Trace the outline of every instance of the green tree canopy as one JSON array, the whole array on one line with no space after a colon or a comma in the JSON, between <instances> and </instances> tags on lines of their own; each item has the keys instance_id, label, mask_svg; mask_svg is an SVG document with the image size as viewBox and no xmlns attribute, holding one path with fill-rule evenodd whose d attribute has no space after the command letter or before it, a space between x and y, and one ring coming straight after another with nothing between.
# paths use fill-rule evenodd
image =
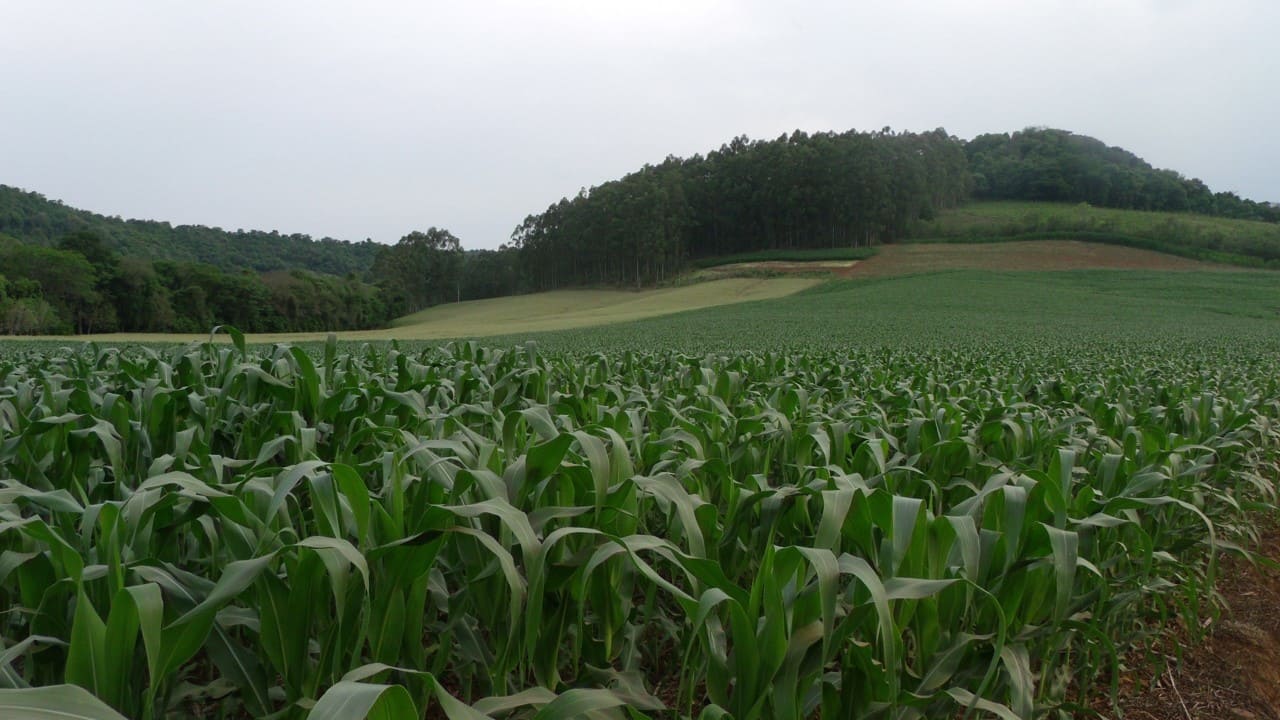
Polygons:
<instances>
[{"instance_id":1,"label":"green tree canopy","mask_svg":"<svg viewBox=\"0 0 1280 720\"><path fill-rule=\"evenodd\" d=\"M412 313L430 306L459 299L461 294L460 283L463 254L460 240L446 229L431 227L425 232L414 231L404 236L394 245L379 249L370 273L371 278L383 291L388 308L393 315Z\"/></svg>"}]
</instances>

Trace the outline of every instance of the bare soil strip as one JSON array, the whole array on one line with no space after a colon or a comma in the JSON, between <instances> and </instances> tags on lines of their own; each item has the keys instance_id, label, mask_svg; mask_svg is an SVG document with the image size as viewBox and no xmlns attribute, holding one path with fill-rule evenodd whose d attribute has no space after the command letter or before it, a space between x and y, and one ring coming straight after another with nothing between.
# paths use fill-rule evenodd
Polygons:
<instances>
[{"instance_id":1,"label":"bare soil strip","mask_svg":"<svg viewBox=\"0 0 1280 720\"><path fill-rule=\"evenodd\" d=\"M882 246L876 255L851 267L843 276L872 278L912 274L942 270L971 269L999 271L1046 271L1096 269L1116 269L1178 271L1238 269L1135 248L1074 241L1044 240L981 244L944 243L930 244L895 244Z\"/></svg>"},{"instance_id":2,"label":"bare soil strip","mask_svg":"<svg viewBox=\"0 0 1280 720\"><path fill-rule=\"evenodd\" d=\"M1264 563L1256 566L1234 557L1221 566L1218 588L1229 607L1204 643L1187 643L1184 632L1170 641L1181 646L1168 648L1168 669L1153 678L1154 670L1139 661L1122 677L1120 708L1125 718L1141 720L1198 720L1203 719L1244 720L1280 720L1280 569ZM1280 560L1280 530L1272 529L1257 551L1273 563ZM1100 697L1093 705L1104 718L1117 717L1108 700Z\"/></svg>"}]
</instances>

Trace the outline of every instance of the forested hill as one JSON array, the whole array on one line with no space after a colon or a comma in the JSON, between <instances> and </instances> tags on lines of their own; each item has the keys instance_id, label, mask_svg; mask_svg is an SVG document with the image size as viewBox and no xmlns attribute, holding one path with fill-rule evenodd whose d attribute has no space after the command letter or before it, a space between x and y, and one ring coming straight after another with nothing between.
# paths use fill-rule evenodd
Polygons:
<instances>
[{"instance_id":1,"label":"forested hill","mask_svg":"<svg viewBox=\"0 0 1280 720\"><path fill-rule=\"evenodd\" d=\"M925 230L935 214L971 199L1002 199L1088 203L1102 207L1193 213L1280 223L1280 205L1243 199L1230 192L1212 192L1202 181L1155 168L1130 152L1063 130L1033 128L1010 134L987 134L966 142L940 129L925 133L895 133L887 129L878 132L794 133L771 140L736 139L716 150L687 158L673 157L554 203L543 212L526 218L511 235L522 273L541 289L583 284L645 284L665 280L699 258L765 250L846 247L896 241ZM1245 248L1246 260L1269 262L1278 248L1256 246L1257 254Z\"/></svg>"},{"instance_id":2,"label":"forested hill","mask_svg":"<svg viewBox=\"0 0 1280 720\"><path fill-rule=\"evenodd\" d=\"M521 266L545 288L584 283L653 283L678 273L689 259L767 249L863 246L892 240L908 232L912 222L968 198L971 182L963 145L940 129L926 134L885 132L795 133L770 141L751 141L743 136L704 156L674 157L556 203L540 214L528 217L512 234L513 245L521 250Z\"/></svg>"},{"instance_id":3,"label":"forested hill","mask_svg":"<svg viewBox=\"0 0 1280 720\"><path fill-rule=\"evenodd\" d=\"M352 273L361 276L371 267L379 245L369 240L357 243L324 238L316 240L305 234L283 235L274 231L230 231L198 225L172 225L168 222L110 217L70 207L37 193L0 185L0 232L27 243L52 247L63 237L75 232L88 231L103 239L110 249L123 256L183 262L201 262L226 270L247 269L262 272L282 270L304 270L342 276Z\"/></svg>"},{"instance_id":4,"label":"forested hill","mask_svg":"<svg viewBox=\"0 0 1280 720\"><path fill-rule=\"evenodd\" d=\"M1243 199L1231 192L1213 192L1202 180L1186 177L1175 171L1155 168L1141 158L1122 148L1109 146L1097 139L1060 130L1034 128L1011 134L985 134L964 144L973 180L974 199L1018 200L1087 203L1098 207L1179 212L1184 211L1227 218L1280 222L1280 205Z\"/></svg>"}]
</instances>

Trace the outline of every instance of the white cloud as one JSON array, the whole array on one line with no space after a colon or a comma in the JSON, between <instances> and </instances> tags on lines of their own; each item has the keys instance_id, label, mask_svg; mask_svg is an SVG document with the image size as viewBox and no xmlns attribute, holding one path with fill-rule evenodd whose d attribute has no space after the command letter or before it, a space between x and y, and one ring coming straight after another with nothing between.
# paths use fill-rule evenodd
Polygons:
<instances>
[{"instance_id":1,"label":"white cloud","mask_svg":"<svg viewBox=\"0 0 1280 720\"><path fill-rule=\"evenodd\" d=\"M741 133L768 138L792 129L945 128L961 136L1040 125L1068 128L1129 148L1153 162L1258 199L1280 200L1280 141L1270 126L1280 110L1271 87L1279 69L1272 39L1280 8L1268 2L824 2L792 3L707 1L589 2L166 3L160 0L96 3L65 1L0 7L0 84L5 102L0 140L0 181L110 214L385 241L430 225L449 227L470 247L497 246L523 217L567 195L668 155L704 152Z\"/></svg>"}]
</instances>

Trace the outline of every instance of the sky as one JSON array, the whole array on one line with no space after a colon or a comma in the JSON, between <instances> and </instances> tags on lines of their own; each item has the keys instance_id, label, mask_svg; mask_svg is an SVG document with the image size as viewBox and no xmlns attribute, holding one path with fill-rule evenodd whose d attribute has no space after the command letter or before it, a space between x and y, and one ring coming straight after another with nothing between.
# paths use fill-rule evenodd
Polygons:
<instances>
[{"instance_id":1,"label":"sky","mask_svg":"<svg viewBox=\"0 0 1280 720\"><path fill-rule=\"evenodd\" d=\"M523 218L579 191L667 157L711 151L738 135L769 139L793 130L930 130L941 127L962 138L1035 126L1063 128L1127 148L1152 163L1257 200L1280 201L1280 3L1270 0L1053 0L879 1L651 0L398 2L97 0L0 0L0 181L103 214L391 243L413 230L447 227L469 248L498 247Z\"/></svg>"}]
</instances>

